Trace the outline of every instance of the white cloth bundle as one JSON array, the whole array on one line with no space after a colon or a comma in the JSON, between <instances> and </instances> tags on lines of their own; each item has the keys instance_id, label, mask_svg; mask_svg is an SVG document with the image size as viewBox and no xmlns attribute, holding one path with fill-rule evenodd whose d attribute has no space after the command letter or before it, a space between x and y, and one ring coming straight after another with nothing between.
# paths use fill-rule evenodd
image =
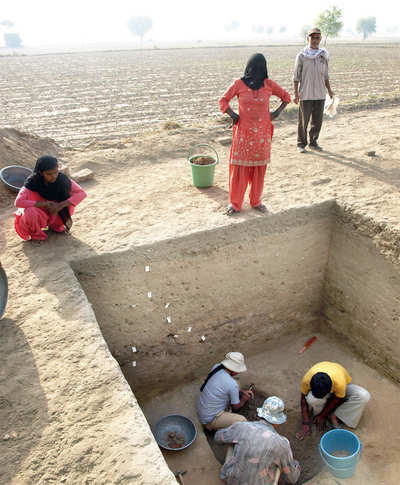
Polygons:
<instances>
[{"instance_id":1,"label":"white cloth bundle","mask_svg":"<svg viewBox=\"0 0 400 485\"><path fill-rule=\"evenodd\" d=\"M324 113L330 117L334 117L337 113L337 107L339 103L339 99L338 97L334 95L332 99L328 93L326 96L324 108Z\"/></svg>"}]
</instances>

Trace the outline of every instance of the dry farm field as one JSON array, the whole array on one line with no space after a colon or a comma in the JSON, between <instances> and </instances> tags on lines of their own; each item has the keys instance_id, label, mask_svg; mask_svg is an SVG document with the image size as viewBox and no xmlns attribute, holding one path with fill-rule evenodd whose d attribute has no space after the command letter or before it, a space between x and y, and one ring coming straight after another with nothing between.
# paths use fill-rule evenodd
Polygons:
<instances>
[{"instance_id":1,"label":"dry farm field","mask_svg":"<svg viewBox=\"0 0 400 485\"><path fill-rule=\"evenodd\" d=\"M0 127L9 126L44 137L50 137L65 146L83 146L95 140L121 139L159 126L169 120L184 124L214 119L219 116L218 99L234 78L240 76L250 55L259 50L267 56L270 77L292 93L292 71L295 57L302 45L278 46L245 47L114 51L28 56L0 56ZM341 109L364 108L379 104L389 105L400 100L400 50L398 44L334 44L329 47L331 59L331 85L341 100Z\"/></svg>"}]
</instances>

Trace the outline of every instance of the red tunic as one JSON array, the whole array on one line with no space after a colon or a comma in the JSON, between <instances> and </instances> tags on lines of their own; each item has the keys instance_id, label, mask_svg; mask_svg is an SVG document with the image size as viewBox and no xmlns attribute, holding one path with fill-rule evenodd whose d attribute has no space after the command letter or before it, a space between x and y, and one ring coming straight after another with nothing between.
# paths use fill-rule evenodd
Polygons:
<instances>
[{"instance_id":1,"label":"red tunic","mask_svg":"<svg viewBox=\"0 0 400 485\"><path fill-rule=\"evenodd\" d=\"M251 89L239 78L232 84L219 101L219 105L222 112L225 113L229 106L229 102L237 95L239 103L239 121L233 128L233 135L230 159L231 164L251 167L267 165L270 161L271 145L271 140L273 132L273 126L270 119L269 106L270 97L274 95L280 98L283 102L290 103L290 94L269 78L264 81L264 86L256 91Z\"/></svg>"}]
</instances>

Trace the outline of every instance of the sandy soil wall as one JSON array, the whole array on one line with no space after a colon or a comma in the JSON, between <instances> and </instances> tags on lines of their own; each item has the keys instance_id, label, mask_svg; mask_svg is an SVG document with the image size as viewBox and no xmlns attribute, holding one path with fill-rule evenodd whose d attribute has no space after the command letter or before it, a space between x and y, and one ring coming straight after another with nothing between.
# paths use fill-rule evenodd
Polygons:
<instances>
[{"instance_id":1,"label":"sandy soil wall","mask_svg":"<svg viewBox=\"0 0 400 485\"><path fill-rule=\"evenodd\" d=\"M332 203L325 203L308 209L296 210L271 217L212 231L203 232L130 251L97 257L74 264L74 268L93 307L105 338L138 399L148 397L179 383L201 376L230 349L253 353L271 338L301 329L313 322L319 314L331 235Z\"/></svg>"},{"instance_id":2,"label":"sandy soil wall","mask_svg":"<svg viewBox=\"0 0 400 485\"><path fill-rule=\"evenodd\" d=\"M31 484L85 484L108 485L112 483L146 485L173 485L176 480L165 464L145 418L137 402L106 345L85 295L67 261L59 260L50 265L45 252L39 258L30 245L8 272L10 295L16 295L18 288L22 292L15 313L1 320L1 334L4 351L0 354L0 379L4 382L7 375L7 386L1 386L0 399L0 484L26 485ZM23 283L17 281L22 265L29 264L32 271ZM14 434L15 438L4 439L5 432ZM12 349L18 345L18 353Z\"/></svg>"},{"instance_id":3,"label":"sandy soil wall","mask_svg":"<svg viewBox=\"0 0 400 485\"><path fill-rule=\"evenodd\" d=\"M400 277L399 266L392 258L386 257L375 246L373 236L359 230L347 213L345 217L339 208L333 229L325 290L323 312L327 319L328 325L336 332L344 336L350 345L373 367L379 368L397 380L400 370Z\"/></svg>"}]
</instances>

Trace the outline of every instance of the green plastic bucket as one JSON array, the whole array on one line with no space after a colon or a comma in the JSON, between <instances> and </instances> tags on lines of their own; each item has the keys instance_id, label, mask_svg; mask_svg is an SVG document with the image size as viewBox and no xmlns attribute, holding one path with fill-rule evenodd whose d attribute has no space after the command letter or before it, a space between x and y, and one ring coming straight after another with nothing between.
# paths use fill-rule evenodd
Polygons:
<instances>
[{"instance_id":1,"label":"green plastic bucket","mask_svg":"<svg viewBox=\"0 0 400 485\"><path fill-rule=\"evenodd\" d=\"M188 161L191 167L193 184L199 188L204 188L209 187L213 185L215 171L215 167L219 162L218 155L215 149L211 146L207 144L198 144L191 148L188 155ZM211 157L215 162L207 165L201 165L193 163L194 160L201 156L206 157Z\"/></svg>"}]
</instances>

